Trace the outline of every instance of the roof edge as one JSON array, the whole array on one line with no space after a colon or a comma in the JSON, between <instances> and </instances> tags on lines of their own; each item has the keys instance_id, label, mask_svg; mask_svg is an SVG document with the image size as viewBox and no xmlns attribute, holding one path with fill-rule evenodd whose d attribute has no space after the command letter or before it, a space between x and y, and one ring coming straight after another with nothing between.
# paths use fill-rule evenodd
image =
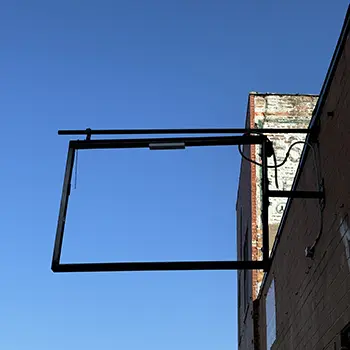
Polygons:
<instances>
[{"instance_id":1,"label":"roof edge","mask_svg":"<svg viewBox=\"0 0 350 350\"><path fill-rule=\"evenodd\" d=\"M265 92L258 92L253 91L249 92L249 95L264 96L299 96L314 97L318 97L319 95L320 94L315 94L297 93L291 93Z\"/></svg>"}]
</instances>

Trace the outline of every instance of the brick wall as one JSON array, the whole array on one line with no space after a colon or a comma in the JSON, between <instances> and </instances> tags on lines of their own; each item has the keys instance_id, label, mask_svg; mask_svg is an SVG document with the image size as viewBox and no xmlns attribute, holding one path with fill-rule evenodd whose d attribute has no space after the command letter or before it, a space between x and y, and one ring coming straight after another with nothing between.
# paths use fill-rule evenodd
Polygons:
<instances>
[{"instance_id":1,"label":"brick wall","mask_svg":"<svg viewBox=\"0 0 350 350\"><path fill-rule=\"evenodd\" d=\"M292 201L274 253L271 269L262 288L259 303L259 349L266 349L266 321L265 308L266 294L272 280L274 278L276 298L276 319L277 339L271 349L295 350L308 349L340 349L339 333L350 321L350 116L350 40L347 34L345 46L329 87L328 94L319 116L320 124L319 142L313 144L317 151L318 169L315 168L311 152L309 152L300 174L297 190L318 190L317 171L324 180L326 198L322 217L318 199L296 199ZM313 244L320 231L321 222L324 228L315 249L314 259L305 258L305 248Z\"/></svg>"},{"instance_id":2,"label":"brick wall","mask_svg":"<svg viewBox=\"0 0 350 350\"><path fill-rule=\"evenodd\" d=\"M310 122L313 110L317 101L318 96L306 95L256 94L254 96L253 108L250 115L250 124L252 128L286 128L290 129L303 128L307 128ZM262 260L262 225L260 213L261 213L261 168L252 164L252 194L251 198L253 211L252 216L253 223L252 229L253 260ZM302 145L295 145L291 151L290 156L284 166L278 168L278 181L279 189L284 190L290 190L293 183L303 147ZM272 142L274 147L278 165L284 160L287 150L293 142L305 140L305 134L289 134L266 134ZM269 218L270 250L271 251L274 241L284 210L287 200L283 198L270 198ZM253 271L253 300L257 297L263 277L263 271ZM275 177L275 172L270 168L268 174L271 190L276 190ZM257 160L260 164L261 160L259 155L260 151L260 147L252 146L252 159ZM273 158L268 158L269 165L273 165Z\"/></svg>"},{"instance_id":3,"label":"brick wall","mask_svg":"<svg viewBox=\"0 0 350 350\"><path fill-rule=\"evenodd\" d=\"M307 128L318 96L304 95L291 95L250 93L248 100L246 123L246 128ZM249 240L249 259L256 260L262 260L262 228L260 215L261 209L261 168L243 159L241 166L240 180L237 201L237 253L238 259L243 259L242 250L245 238ZM240 296L238 302L238 309L240 349L252 349L254 345L253 302L257 297L263 277L263 271L253 270L255 271L238 271L239 296L244 295L243 274L247 274L249 281L248 305L243 305L244 301ZM282 162L291 143L295 141L304 139L305 134L268 134L269 139L273 142L278 163ZM284 167L279 169L278 176L284 180L279 182L281 187L287 190L291 187L301 153L302 147L296 147ZM270 246L272 247L277 229L283 213L285 203L283 199L275 203L275 199L271 199L273 207L282 206L282 210L271 212L269 216L270 230ZM244 147L244 154L254 161L261 162L260 155L260 146L253 145ZM274 189L275 176L273 171L269 171L269 179L271 183L271 189Z\"/></svg>"}]
</instances>

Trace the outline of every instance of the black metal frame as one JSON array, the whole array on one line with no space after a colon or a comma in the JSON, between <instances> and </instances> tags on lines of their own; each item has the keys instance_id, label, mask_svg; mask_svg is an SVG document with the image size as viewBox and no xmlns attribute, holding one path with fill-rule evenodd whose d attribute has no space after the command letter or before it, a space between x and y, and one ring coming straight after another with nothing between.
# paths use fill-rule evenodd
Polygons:
<instances>
[{"instance_id":1,"label":"black metal frame","mask_svg":"<svg viewBox=\"0 0 350 350\"><path fill-rule=\"evenodd\" d=\"M270 191L268 177L268 158L271 154L271 143L263 133L311 133L311 129L171 129L117 130L87 130L69 130L59 131L59 135L86 135L86 140L69 141L69 145L59 214L51 268L53 272L99 272L122 271L159 271L192 270L216 270L261 269L265 271L269 270L269 230L268 221L269 197L314 198L321 198L323 194L318 192ZM252 145L259 143L262 147L262 196L263 200L262 207L263 239L263 259L258 261L184 261L162 262L119 262L97 263L60 263L66 217L71 187L71 182L76 151L82 149L109 149L132 148L147 148L156 150L163 149L183 149L187 147L220 146L245 145ZM91 140L91 135L103 135L162 134L217 134L219 133L243 133L243 136L212 136L188 137L117 139L101 139Z\"/></svg>"}]
</instances>

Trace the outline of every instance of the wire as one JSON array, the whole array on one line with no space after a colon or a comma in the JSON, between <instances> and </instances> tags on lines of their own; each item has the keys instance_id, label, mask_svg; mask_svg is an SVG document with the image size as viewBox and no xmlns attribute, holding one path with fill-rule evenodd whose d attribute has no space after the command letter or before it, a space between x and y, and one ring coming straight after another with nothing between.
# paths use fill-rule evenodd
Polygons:
<instances>
[{"instance_id":1,"label":"wire","mask_svg":"<svg viewBox=\"0 0 350 350\"><path fill-rule=\"evenodd\" d=\"M273 160L275 165L274 169L275 171L275 182L276 188L279 188L278 179L277 163L277 160L275 152L273 147L272 146Z\"/></svg>"},{"instance_id":2,"label":"wire","mask_svg":"<svg viewBox=\"0 0 350 350\"><path fill-rule=\"evenodd\" d=\"M272 148L273 158L275 166L273 166L275 169L275 182L276 188L279 188L278 180L277 165L277 160L275 152L273 146ZM262 166L262 164L255 161L249 158L244 155L240 145L238 145L239 152L243 158L250 162L259 166ZM250 133L246 133L243 135L253 134L255 134L251 132ZM261 133L257 132L255 133L258 135ZM268 168L270 167L272 166L268 166Z\"/></svg>"},{"instance_id":3,"label":"wire","mask_svg":"<svg viewBox=\"0 0 350 350\"><path fill-rule=\"evenodd\" d=\"M319 183L319 173L318 168L316 162L316 158L315 151L312 145L306 141L297 141L292 144L291 144L286 153L285 157L281 163L277 165L277 161L275 152L273 147L272 146L273 152L274 165L269 165L266 167L275 169L275 183L277 188L279 188L278 183L278 179L277 168L282 167L287 161L290 155L290 153L293 147L298 144L302 144L306 145L310 147L313 153L313 157L315 168L317 173L318 181ZM262 163L260 163L252 159L251 159L244 155L240 145L238 145L238 149L241 156L246 160L258 166L262 166Z\"/></svg>"},{"instance_id":4,"label":"wire","mask_svg":"<svg viewBox=\"0 0 350 350\"><path fill-rule=\"evenodd\" d=\"M318 243L323 233L324 223L324 212L325 206L324 199L319 201L320 219L320 226L318 234L314 241L312 245L308 247L307 248L311 254L311 256L309 257L313 258L314 256L316 246ZM324 187L323 181L322 183L322 187ZM318 176L319 178L319 174L318 172Z\"/></svg>"},{"instance_id":5,"label":"wire","mask_svg":"<svg viewBox=\"0 0 350 350\"><path fill-rule=\"evenodd\" d=\"M321 204L320 206L320 227L319 232L315 240L311 246L310 249L314 250L316 246L320 239L323 232L324 217L323 212L324 212L324 208L321 207Z\"/></svg>"},{"instance_id":6,"label":"wire","mask_svg":"<svg viewBox=\"0 0 350 350\"><path fill-rule=\"evenodd\" d=\"M308 142L304 141L298 141L291 144L291 145L287 151L286 155L284 159L280 164L276 164L276 156L274 151L273 149L273 154L275 165L268 165L268 168L278 168L284 165L288 159L290 154L291 149L296 145L299 144L305 144L309 146L314 151L313 147ZM262 163L259 163L251 159L244 155L240 144L238 147L240 153L243 158L252 163L259 166L262 166Z\"/></svg>"}]
</instances>

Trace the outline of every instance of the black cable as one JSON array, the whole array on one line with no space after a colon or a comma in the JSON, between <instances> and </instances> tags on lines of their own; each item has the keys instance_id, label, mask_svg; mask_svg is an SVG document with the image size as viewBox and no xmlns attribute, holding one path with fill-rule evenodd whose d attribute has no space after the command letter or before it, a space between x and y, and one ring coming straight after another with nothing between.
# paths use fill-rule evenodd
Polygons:
<instances>
[{"instance_id":1,"label":"black cable","mask_svg":"<svg viewBox=\"0 0 350 350\"><path fill-rule=\"evenodd\" d=\"M275 152L273 147L272 146L273 159L275 166L274 168L275 172L275 184L277 189L279 188L278 179L277 163L277 160Z\"/></svg>"},{"instance_id":2,"label":"black cable","mask_svg":"<svg viewBox=\"0 0 350 350\"><path fill-rule=\"evenodd\" d=\"M306 142L302 141L297 141L292 144L287 151L286 155L284 159L281 163L277 165L276 162L276 156L274 150L273 152L275 165L268 165L268 168L278 168L284 165L288 159L290 154L291 149L297 144L301 144L300 143L308 145ZM256 165L261 166L263 165L251 159L244 155L240 145L238 146L239 152L244 159Z\"/></svg>"},{"instance_id":3,"label":"black cable","mask_svg":"<svg viewBox=\"0 0 350 350\"><path fill-rule=\"evenodd\" d=\"M315 240L313 244L312 244L310 248L314 250L317 244L320 239L323 232L323 225L324 221L323 208L320 208L320 227L318 235Z\"/></svg>"},{"instance_id":4,"label":"black cable","mask_svg":"<svg viewBox=\"0 0 350 350\"><path fill-rule=\"evenodd\" d=\"M307 247L306 250L307 254L306 256L312 259L313 259L315 252L316 245L317 245L323 233L324 225L324 214L325 204L324 200L320 200L319 204L320 214L320 225L318 234L311 246ZM324 187L323 180L322 181L322 188Z\"/></svg>"},{"instance_id":5,"label":"black cable","mask_svg":"<svg viewBox=\"0 0 350 350\"><path fill-rule=\"evenodd\" d=\"M304 141L297 141L292 144L291 144L286 153L284 160L279 164L277 164L277 160L275 152L273 147L272 146L273 154L274 165L269 165L266 167L270 168L274 168L275 170L275 180L276 188L279 188L278 181L278 177L277 168L278 168L284 165L287 161L289 157L291 149L296 145L298 144L302 144L307 145L313 149L311 145L308 143ZM251 159L244 155L240 145L238 145L238 149L241 156L246 160L258 166L262 166L262 164L255 161Z\"/></svg>"},{"instance_id":6,"label":"black cable","mask_svg":"<svg viewBox=\"0 0 350 350\"><path fill-rule=\"evenodd\" d=\"M276 188L279 188L278 180L277 167L277 161L275 152L273 147L272 145L273 160L274 158L275 167L274 165L275 171L275 182ZM244 155L242 150L241 149L241 145L238 145L239 152L243 158L250 162L251 162L259 166L261 166L263 165L259 163L251 159L250 159ZM245 133L244 135L252 134L251 132L249 133ZM255 133L258 135L259 135L259 132ZM269 166L268 167L269 169Z\"/></svg>"}]
</instances>

